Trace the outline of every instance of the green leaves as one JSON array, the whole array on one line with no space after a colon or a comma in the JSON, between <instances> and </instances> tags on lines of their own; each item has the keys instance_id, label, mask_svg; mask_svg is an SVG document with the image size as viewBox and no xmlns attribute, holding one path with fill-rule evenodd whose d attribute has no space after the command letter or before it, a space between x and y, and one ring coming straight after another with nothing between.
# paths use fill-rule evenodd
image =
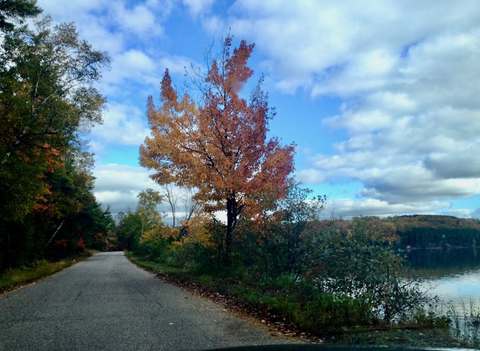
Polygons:
<instances>
[{"instance_id":1,"label":"green leaves","mask_svg":"<svg viewBox=\"0 0 480 351\"><path fill-rule=\"evenodd\" d=\"M14 22L23 23L25 19L31 17L35 17L43 11L36 5L37 1L35 0L2 0L0 3L0 30L4 32L12 31L15 27Z\"/></svg>"},{"instance_id":2,"label":"green leaves","mask_svg":"<svg viewBox=\"0 0 480 351\"><path fill-rule=\"evenodd\" d=\"M16 27L12 24L40 12L35 1L12 0L0 2L0 29L6 32L0 47L0 169L0 222L0 268L12 264L14 255L26 260L37 255L42 256L45 244L62 222L66 223L58 233L58 238L72 244L69 248L74 251L81 244L93 245L102 241L101 236L107 234L109 223L103 221L105 213L101 210L92 193L93 179L87 170L92 161L79 135L93 125L101 122L103 109L106 100L93 85L101 76L101 70L108 67L110 60L106 53L93 49L88 43L80 39L73 23L61 24L53 28L51 17L44 17L35 22L33 29L26 26Z\"/></svg>"}]
</instances>

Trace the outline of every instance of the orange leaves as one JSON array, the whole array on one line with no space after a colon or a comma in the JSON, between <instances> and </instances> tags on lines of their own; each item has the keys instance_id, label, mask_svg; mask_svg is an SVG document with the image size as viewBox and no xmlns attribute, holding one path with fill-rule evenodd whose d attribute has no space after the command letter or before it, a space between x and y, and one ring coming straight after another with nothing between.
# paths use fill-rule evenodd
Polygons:
<instances>
[{"instance_id":1,"label":"orange leaves","mask_svg":"<svg viewBox=\"0 0 480 351\"><path fill-rule=\"evenodd\" d=\"M77 241L77 248L86 248L86 244L85 244L83 239L81 236Z\"/></svg>"},{"instance_id":2,"label":"orange leaves","mask_svg":"<svg viewBox=\"0 0 480 351\"><path fill-rule=\"evenodd\" d=\"M228 37L223 46L220 59L212 62L202 88L201 105L197 106L187 93L180 99L172 84L171 78L167 69L161 83L161 105L157 108L149 96L147 107L147 115L152 131L152 138L146 138L144 143L140 148L140 165L156 171L152 178L161 185L170 183L199 189L197 197L204 200L212 210L228 204L230 213L227 217L227 231L232 231L241 212L253 202L248 200L262 193L272 193L281 197L288 184L288 178L293 169L294 145L281 146L276 138L267 140L268 122L275 115L268 105L267 96L261 89L262 78L248 101L237 95L254 72L246 65L255 45L243 42L231 52L232 37Z\"/></svg>"},{"instance_id":3,"label":"orange leaves","mask_svg":"<svg viewBox=\"0 0 480 351\"><path fill-rule=\"evenodd\" d=\"M54 246L58 246L61 247L59 246L66 248L68 245L68 239L60 239L62 240L57 240L53 242Z\"/></svg>"},{"instance_id":4,"label":"orange leaves","mask_svg":"<svg viewBox=\"0 0 480 351\"><path fill-rule=\"evenodd\" d=\"M249 193L257 193L273 187L284 188L289 174L293 171L294 145L281 147L276 139L266 140L268 121L275 114L270 112L266 96L259 86L255 89L250 102L238 96L239 91L254 72L246 65L254 46L243 41L231 52L231 37L225 40L220 60L214 60L207 75L202 105L197 107L187 93L180 100L172 85L172 81L167 69L161 83L161 106L157 108L150 96L147 106L147 113L153 137L146 139L140 150L140 159L143 166L157 171L153 179L162 185L173 182L179 185L199 187L200 196L205 195L211 199L221 200L235 192L238 200L247 197Z\"/></svg>"}]
</instances>

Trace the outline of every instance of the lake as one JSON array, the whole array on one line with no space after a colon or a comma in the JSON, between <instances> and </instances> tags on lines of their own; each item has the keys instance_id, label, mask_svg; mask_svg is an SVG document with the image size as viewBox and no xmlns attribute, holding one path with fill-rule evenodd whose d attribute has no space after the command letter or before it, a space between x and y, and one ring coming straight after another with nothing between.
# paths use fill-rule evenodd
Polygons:
<instances>
[{"instance_id":1,"label":"lake","mask_svg":"<svg viewBox=\"0 0 480 351\"><path fill-rule=\"evenodd\" d=\"M470 309L471 304L479 314L480 312L480 250L472 248L466 248L462 249L452 249L448 250L444 249L432 250L412 250L407 253L408 263L415 273L426 280L426 285L430 290L432 295L436 295L444 302L452 302L456 312L463 314L464 308Z\"/></svg>"}]
</instances>

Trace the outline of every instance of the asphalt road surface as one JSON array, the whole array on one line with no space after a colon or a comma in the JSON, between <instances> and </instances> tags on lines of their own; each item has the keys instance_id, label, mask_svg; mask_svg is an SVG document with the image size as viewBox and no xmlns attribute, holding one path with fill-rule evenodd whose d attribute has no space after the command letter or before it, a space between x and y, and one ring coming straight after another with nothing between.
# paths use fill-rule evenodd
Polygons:
<instances>
[{"instance_id":1,"label":"asphalt road surface","mask_svg":"<svg viewBox=\"0 0 480 351\"><path fill-rule=\"evenodd\" d=\"M88 260L77 264L51 277L0 297L0 350L116 350L200 350L234 346L284 343L286 341L271 337L265 327L226 312L222 307L202 298L195 297L177 287L164 283L128 261L122 252L97 254Z\"/></svg>"}]
</instances>

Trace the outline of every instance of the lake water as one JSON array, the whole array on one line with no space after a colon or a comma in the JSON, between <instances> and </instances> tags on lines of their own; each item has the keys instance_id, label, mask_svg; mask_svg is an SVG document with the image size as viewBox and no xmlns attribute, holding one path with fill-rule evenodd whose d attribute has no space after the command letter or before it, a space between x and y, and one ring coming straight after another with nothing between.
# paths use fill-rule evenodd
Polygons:
<instances>
[{"instance_id":1,"label":"lake water","mask_svg":"<svg viewBox=\"0 0 480 351\"><path fill-rule=\"evenodd\" d=\"M472 248L465 249L413 250L407 253L408 263L415 273L426 280L426 284L432 295L436 295L444 302L451 302L458 313L463 314L465 307L469 311L471 306L480 314L480 250Z\"/></svg>"}]
</instances>

